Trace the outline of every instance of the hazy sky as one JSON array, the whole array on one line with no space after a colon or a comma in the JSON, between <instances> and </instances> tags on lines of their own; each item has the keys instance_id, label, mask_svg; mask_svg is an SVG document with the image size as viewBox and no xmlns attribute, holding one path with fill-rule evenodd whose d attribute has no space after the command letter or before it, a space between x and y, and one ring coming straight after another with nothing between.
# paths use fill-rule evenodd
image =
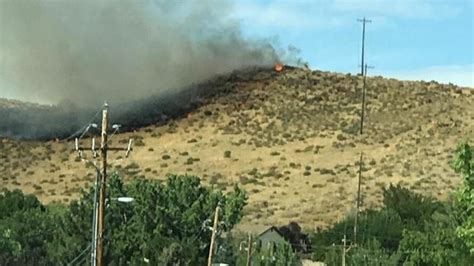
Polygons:
<instances>
[{"instance_id":1,"label":"hazy sky","mask_svg":"<svg viewBox=\"0 0 474 266\"><path fill-rule=\"evenodd\" d=\"M359 72L362 26L356 19L366 17L373 21L366 27L366 62L376 68L368 71L370 75L380 75L408 79L436 80L474 87L474 0L292 0L234 0L236 8L235 16L242 24L244 33L250 35L277 35L282 44L292 44L301 49L301 54L310 64L312 68L341 72Z\"/></svg>"},{"instance_id":2,"label":"hazy sky","mask_svg":"<svg viewBox=\"0 0 474 266\"><path fill-rule=\"evenodd\" d=\"M11 25L22 25L21 30L34 33L21 35L27 40L38 40L38 35L42 45L36 48L34 42L27 41L22 44L28 47L17 59L13 54L0 48L0 97L16 98L33 101L40 98L46 90L58 92L61 88L51 89L58 84L68 84L77 79L77 84L89 83L94 79L96 84L89 84L90 90L100 87L118 87L122 84L135 84L134 78L141 82L144 88L156 83L149 64L139 64L150 60L149 53L164 42L169 49L163 51L186 50L176 52L181 54L189 51L181 40L173 44L173 40L201 39L213 27L223 26L218 36L226 36L226 39L217 43L213 40L204 48L218 47L214 50L226 55L237 49L224 50L225 40L239 39L241 50L253 52L246 47L253 44L243 39L265 38L270 43L280 47L295 46L301 50L300 56L309 63L311 68L346 73L356 73L360 71L361 35L361 23L357 22L358 18L366 17L371 20L366 29L366 62L376 68L369 70L369 74L416 80L435 80L445 83L451 82L460 85L474 87L474 0L269 0L211 0L170 2L159 0L143 1L137 3L157 2L157 6L173 6L173 13L162 10L155 12L147 10L147 16L142 18L144 32L157 31L155 27L167 29L170 34L178 27L179 38L167 38L140 36L137 30L120 30L127 25L135 26L135 19L128 21L117 21L116 25L101 25L74 28L71 32L75 17L81 18L76 25L93 24L94 20L85 19L72 10L38 13L33 9L28 9L31 15L23 16L12 15ZM135 67L122 72L132 75L130 80L124 75L104 80L93 78L83 79L82 77L93 77L96 72L125 66L116 63L113 55L109 63L101 61L100 53L97 60L107 67L102 66L82 68L78 62L91 59L83 56L75 57L70 54L71 49L80 55L81 49L110 53L127 48L130 43L139 50L143 47L145 52L137 51L130 54L146 55L134 59ZM116 33L111 40L115 47L94 47L97 40L101 41L96 32L90 30L96 28L107 31L109 26ZM65 68L55 62L65 63L55 59L67 55L72 59L68 65L68 80L56 81ZM219 68L223 64L228 67L243 65L229 62L234 57L218 56L221 63L215 65L211 57L209 64ZM30 52L39 50L60 51L38 59ZM57 0L43 0L50 5L69 2L81 5L81 1ZM144 75L150 72L150 79L134 75L133 69L148 69L137 74ZM210 58L204 53L198 53L197 61L202 62ZM2 32L11 34L12 30L0 28L0 41L6 43L6 38L2 39ZM132 39L118 42L115 35L125 38L130 31ZM77 28L82 37L81 43L75 42ZM196 69L182 61L181 65L185 70ZM14 60L21 63L21 68L7 63ZM111 0L103 3L127 3L127 1ZM105 18L114 17L115 10L111 10ZM62 37L56 39L54 31L63 33ZM179 70L180 62L175 62L177 73L184 72ZM31 74L20 74L16 69L22 69ZM103 9L95 13L106 12L107 5L101 5ZM77 11L87 14L94 13L86 9ZM17 3L28 2L23 0L12 0ZM64 45L64 40L70 40L71 44ZM71 75L76 67L79 74ZM47 23L61 20L60 24ZM70 93L77 92L73 85ZM199 30L200 24L208 27ZM178 15L188 13L188 18ZM16 84L21 84L22 88L15 88ZM189 7L192 11L181 10ZM86 41L88 35L94 37ZM2 4L9 0L0 0ZM10 49L17 49L10 44Z\"/></svg>"}]
</instances>

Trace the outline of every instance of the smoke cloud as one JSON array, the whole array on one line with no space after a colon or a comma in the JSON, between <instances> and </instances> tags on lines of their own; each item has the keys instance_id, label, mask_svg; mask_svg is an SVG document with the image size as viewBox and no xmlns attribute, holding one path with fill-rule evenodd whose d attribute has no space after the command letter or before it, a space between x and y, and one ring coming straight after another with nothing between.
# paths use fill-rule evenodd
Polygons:
<instances>
[{"instance_id":1,"label":"smoke cloud","mask_svg":"<svg viewBox=\"0 0 474 266\"><path fill-rule=\"evenodd\" d=\"M246 39L242 36L238 23L229 17L234 8L231 3L223 0L175 1L99 1L95 0L65 1L2 0L0 6L0 88L19 98L31 101L55 104L65 100L70 100L82 107L97 106L105 100L114 103L127 102L162 93L208 79L213 76L248 66L268 66L279 60L279 52L265 40Z\"/></svg>"}]
</instances>

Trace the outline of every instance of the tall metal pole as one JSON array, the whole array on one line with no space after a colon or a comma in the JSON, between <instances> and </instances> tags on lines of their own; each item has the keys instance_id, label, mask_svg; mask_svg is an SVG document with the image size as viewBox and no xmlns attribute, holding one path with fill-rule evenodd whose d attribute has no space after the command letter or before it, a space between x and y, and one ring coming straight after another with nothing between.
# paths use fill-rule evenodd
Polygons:
<instances>
[{"instance_id":1,"label":"tall metal pole","mask_svg":"<svg viewBox=\"0 0 474 266\"><path fill-rule=\"evenodd\" d=\"M361 136L363 133L364 117L365 111L366 91L366 83L367 69L369 68L373 68L373 66L368 66L366 63L364 67L365 70L363 76L363 81L362 98L361 117L360 132Z\"/></svg>"},{"instance_id":2,"label":"tall metal pole","mask_svg":"<svg viewBox=\"0 0 474 266\"><path fill-rule=\"evenodd\" d=\"M106 102L105 104L102 113L101 141L101 155L102 163L101 167L102 173L100 177L99 203L98 210L98 231L97 252L97 256L96 261L98 266L104 265L104 244L105 222L105 208L106 190L107 168L107 141L108 119L108 106Z\"/></svg>"},{"instance_id":3,"label":"tall metal pole","mask_svg":"<svg viewBox=\"0 0 474 266\"><path fill-rule=\"evenodd\" d=\"M208 262L208 266L211 266L213 258L215 246L215 240L217 232L218 218L219 210L219 206L217 206L215 210L214 222L212 232L210 247L209 252Z\"/></svg>"},{"instance_id":4,"label":"tall metal pole","mask_svg":"<svg viewBox=\"0 0 474 266\"><path fill-rule=\"evenodd\" d=\"M360 126L360 133L362 136L363 130L363 126L365 109L365 105L366 87L366 79L367 65L365 65L365 72L363 72L363 82L362 99L361 113Z\"/></svg>"},{"instance_id":5,"label":"tall metal pole","mask_svg":"<svg viewBox=\"0 0 474 266\"><path fill-rule=\"evenodd\" d=\"M364 75L364 61L365 43L365 24L371 22L371 20L367 20L365 17L362 19L358 19L359 22L362 22L363 26L362 37L362 47L361 70L361 75Z\"/></svg>"},{"instance_id":6,"label":"tall metal pole","mask_svg":"<svg viewBox=\"0 0 474 266\"><path fill-rule=\"evenodd\" d=\"M362 174L363 153L361 152L360 158L359 171L358 190L357 194L356 213L354 224L354 244L356 244L357 236L358 217L359 213L360 205L360 190ZM363 133L364 120L365 112L366 90L366 80L367 70L368 68L372 68L374 67L370 67L366 64L365 63L364 68L363 82L362 97L361 115L360 122L360 135L364 134Z\"/></svg>"},{"instance_id":7,"label":"tall metal pole","mask_svg":"<svg viewBox=\"0 0 474 266\"><path fill-rule=\"evenodd\" d=\"M346 251L347 253L346 246L346 235L344 235L344 237L342 241L343 242L342 251L342 266L345 266L346 264Z\"/></svg>"},{"instance_id":8,"label":"tall metal pole","mask_svg":"<svg viewBox=\"0 0 474 266\"><path fill-rule=\"evenodd\" d=\"M96 266L96 262L97 250L96 248L97 244L98 227L97 222L98 211L97 210L97 201L98 191L99 187L100 173L99 169L95 169L97 170L97 174L95 184L94 196L93 207L92 231L91 246L91 266Z\"/></svg>"}]
</instances>

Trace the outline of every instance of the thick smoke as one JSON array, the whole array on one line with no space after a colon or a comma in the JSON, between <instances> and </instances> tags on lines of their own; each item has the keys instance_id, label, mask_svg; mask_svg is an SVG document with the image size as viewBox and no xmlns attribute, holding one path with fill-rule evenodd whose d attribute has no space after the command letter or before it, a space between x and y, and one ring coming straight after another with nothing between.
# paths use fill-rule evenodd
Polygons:
<instances>
[{"instance_id":1,"label":"thick smoke","mask_svg":"<svg viewBox=\"0 0 474 266\"><path fill-rule=\"evenodd\" d=\"M32 101L56 104L64 100L70 100L80 107L97 106L106 99L113 103L126 102L161 93L207 79L218 74L249 66L259 66L270 65L278 59L278 52L268 43L262 40L248 40L243 38L237 23L231 19L232 5L225 0L173 1L100 1L96 0L66 1L4 0L0 3L0 87L16 97Z\"/></svg>"},{"instance_id":2,"label":"thick smoke","mask_svg":"<svg viewBox=\"0 0 474 266\"><path fill-rule=\"evenodd\" d=\"M151 124L159 124L184 117L189 113L210 102L215 96L232 93L239 87L233 82L267 82L277 74L273 69L252 67L246 69L215 77L207 81L180 88L179 90L170 90L138 100L117 104L110 106L110 117L112 122L122 125L121 132L133 130ZM65 101L58 105L48 106L18 102L11 102L0 99L0 137L31 139L70 139L81 134L84 128L90 123L95 123L100 125L101 121L100 109L84 108L77 107ZM288 65L286 68L291 69Z\"/></svg>"}]
</instances>

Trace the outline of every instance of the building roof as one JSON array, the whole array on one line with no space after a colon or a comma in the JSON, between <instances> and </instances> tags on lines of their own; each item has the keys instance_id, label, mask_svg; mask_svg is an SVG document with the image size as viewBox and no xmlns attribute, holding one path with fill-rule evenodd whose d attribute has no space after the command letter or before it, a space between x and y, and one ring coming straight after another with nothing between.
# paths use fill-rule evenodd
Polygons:
<instances>
[{"instance_id":1,"label":"building roof","mask_svg":"<svg viewBox=\"0 0 474 266\"><path fill-rule=\"evenodd\" d=\"M309 250L310 246L308 235L300 232L296 235L290 231L289 231L288 227L282 226L283 231L278 228L275 226L271 226L258 235L258 239L259 238L268 232L275 232L283 239L292 246L294 250L298 250L303 252L307 252Z\"/></svg>"},{"instance_id":2,"label":"building roof","mask_svg":"<svg viewBox=\"0 0 474 266\"><path fill-rule=\"evenodd\" d=\"M272 226L268 228L257 236L259 237L268 232L269 231L274 231L278 234L283 238L286 240L285 236L281 233L277 227L273 226Z\"/></svg>"}]
</instances>

